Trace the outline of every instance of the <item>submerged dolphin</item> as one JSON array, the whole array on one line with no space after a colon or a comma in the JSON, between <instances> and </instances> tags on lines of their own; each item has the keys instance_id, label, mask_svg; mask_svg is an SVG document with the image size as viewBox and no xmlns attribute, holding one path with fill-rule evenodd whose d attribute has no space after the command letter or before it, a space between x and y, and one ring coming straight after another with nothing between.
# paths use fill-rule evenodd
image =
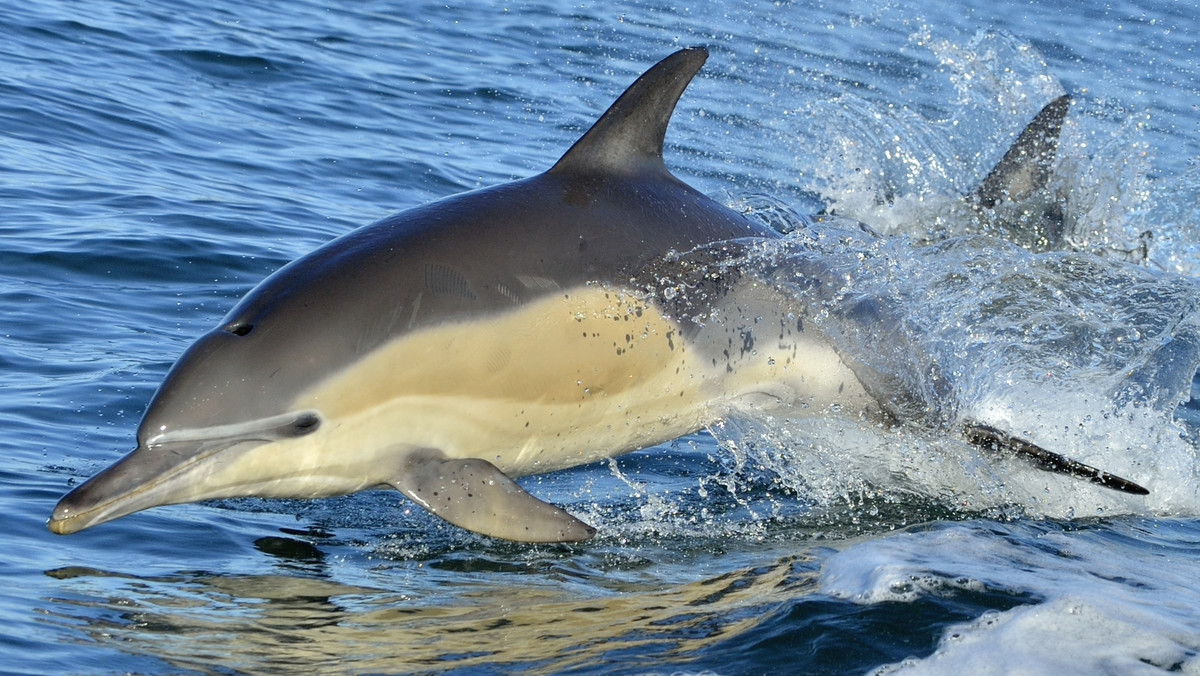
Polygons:
<instances>
[{"instance_id":1,"label":"submerged dolphin","mask_svg":"<svg viewBox=\"0 0 1200 676\"><path fill-rule=\"evenodd\" d=\"M549 171L531 178L455 196L410 210L345 235L280 269L248 294L217 327L191 346L168 373L140 424L135 451L61 498L48 524L55 533L71 533L153 506L244 496L315 498L390 485L452 524L486 535L518 541L581 541L596 530L524 491L511 478L584 464L678 438L746 405L802 405L817 415L836 405L841 411L883 417L890 394L869 392L825 338L804 328L779 292L717 264L737 239L779 237L778 233L707 198L669 173L662 160L663 138L677 101L708 55L699 48L677 52L643 74ZM1022 452L1022 443L984 425L967 428L968 438ZM1107 476L1084 466L1083 474L1102 484Z\"/></svg>"}]
</instances>

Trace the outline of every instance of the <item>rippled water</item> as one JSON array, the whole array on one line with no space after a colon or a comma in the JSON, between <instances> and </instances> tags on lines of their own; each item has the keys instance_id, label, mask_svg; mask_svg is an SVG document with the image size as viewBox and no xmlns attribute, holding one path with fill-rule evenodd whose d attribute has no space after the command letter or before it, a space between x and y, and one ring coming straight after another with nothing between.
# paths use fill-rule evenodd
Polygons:
<instances>
[{"instance_id":1,"label":"rippled water","mask_svg":"<svg viewBox=\"0 0 1200 676\"><path fill-rule=\"evenodd\" d=\"M1197 15L1189 5L1124 2L1097 9L1074 4L865 2L674 6L652 3L447 7L443 4L367 2L346 9L305 2L136 5L0 2L0 304L0 418L3 422L0 506L8 517L0 563L0 671L15 673L214 673L459 671L801 673L1200 673L1200 519L1196 406L1174 407L1196 369L1184 338L1194 329L1200 205ZM602 529L586 546L522 546L488 540L445 526L388 491L322 501L239 500L152 510L67 538L50 535L44 523L59 496L130 449L140 413L171 362L265 274L343 232L437 197L546 169L639 72L679 46L701 43L713 50L707 68L688 91L669 133L668 165L717 199L787 226L861 220L885 237L811 239L802 227L772 260L773 282L785 289L812 259L860 261L847 292L873 297L905 338L945 366L956 388L934 405L1007 416L1048 445L1145 482L1148 500L1120 497L976 453L933 427L876 428L841 419L730 419L707 433L606 463L529 480L525 485ZM1062 251L1037 254L973 236L1021 233L965 217L956 207L1043 103L1064 91L1075 97L1051 187L1064 208ZM893 374L908 363L867 353ZM1022 335L1050 351L1021 352Z\"/></svg>"}]
</instances>

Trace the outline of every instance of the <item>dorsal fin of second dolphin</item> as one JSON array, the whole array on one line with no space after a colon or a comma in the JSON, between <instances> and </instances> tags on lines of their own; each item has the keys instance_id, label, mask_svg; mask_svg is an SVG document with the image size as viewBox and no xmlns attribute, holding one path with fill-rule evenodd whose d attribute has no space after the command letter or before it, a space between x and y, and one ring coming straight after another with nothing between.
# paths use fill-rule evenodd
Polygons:
<instances>
[{"instance_id":1,"label":"dorsal fin of second dolphin","mask_svg":"<svg viewBox=\"0 0 1200 676\"><path fill-rule=\"evenodd\" d=\"M1062 95L1045 105L1022 132L1001 160L971 195L971 202L983 208L992 208L1005 199L1019 202L1046 186L1055 159L1062 127L1071 103L1070 95Z\"/></svg>"},{"instance_id":2,"label":"dorsal fin of second dolphin","mask_svg":"<svg viewBox=\"0 0 1200 676\"><path fill-rule=\"evenodd\" d=\"M663 159L663 148L666 131L678 100L707 59L708 53L704 47L693 47L676 52L656 64L635 81L561 158L551 169L550 173L608 173L623 174L667 172Z\"/></svg>"}]
</instances>

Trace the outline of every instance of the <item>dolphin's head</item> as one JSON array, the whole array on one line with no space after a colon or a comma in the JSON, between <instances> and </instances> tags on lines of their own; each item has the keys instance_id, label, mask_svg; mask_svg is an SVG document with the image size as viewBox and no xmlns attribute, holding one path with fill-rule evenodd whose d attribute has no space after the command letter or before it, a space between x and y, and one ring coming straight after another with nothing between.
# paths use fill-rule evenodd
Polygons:
<instances>
[{"instance_id":1,"label":"dolphin's head","mask_svg":"<svg viewBox=\"0 0 1200 676\"><path fill-rule=\"evenodd\" d=\"M243 427L245 434L256 434L257 428L274 428L282 415L299 414L291 408L297 392L345 362L349 357L338 344L338 332L329 329L340 322L335 310L324 306L320 297L290 297L277 290L289 276L285 269L250 294L225 317L218 327L203 335L175 362L149 404L137 432L138 448L147 448L178 438L229 436L230 431ZM270 304L262 302L263 297L275 296Z\"/></svg>"},{"instance_id":2,"label":"dolphin's head","mask_svg":"<svg viewBox=\"0 0 1200 676\"><path fill-rule=\"evenodd\" d=\"M217 328L200 337L174 364L147 407L137 433L137 447L125 457L61 498L48 524L55 533L68 534L154 506L263 492L260 483L270 477L256 477L256 487L230 485L208 480L215 467L264 444L309 436L321 428L322 412L294 405L296 394L339 365L339 355L349 358L348 351L334 344L337 332L327 329L339 322L310 298L289 297L284 288L288 273L270 279L236 306Z\"/></svg>"}]
</instances>

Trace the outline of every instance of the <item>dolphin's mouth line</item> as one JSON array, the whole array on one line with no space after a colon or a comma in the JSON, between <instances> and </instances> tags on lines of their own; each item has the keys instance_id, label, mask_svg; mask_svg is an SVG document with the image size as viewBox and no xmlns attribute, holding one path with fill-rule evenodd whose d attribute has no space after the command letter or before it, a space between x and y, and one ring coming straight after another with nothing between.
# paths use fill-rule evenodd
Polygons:
<instances>
[{"instance_id":1,"label":"dolphin's mouth line","mask_svg":"<svg viewBox=\"0 0 1200 676\"><path fill-rule=\"evenodd\" d=\"M208 442L231 439L272 441L284 438L303 436L313 432L320 427L322 418L317 410L302 410L243 422L199 428L187 428L159 434L147 440L146 444L147 448L173 443L193 441Z\"/></svg>"}]
</instances>

